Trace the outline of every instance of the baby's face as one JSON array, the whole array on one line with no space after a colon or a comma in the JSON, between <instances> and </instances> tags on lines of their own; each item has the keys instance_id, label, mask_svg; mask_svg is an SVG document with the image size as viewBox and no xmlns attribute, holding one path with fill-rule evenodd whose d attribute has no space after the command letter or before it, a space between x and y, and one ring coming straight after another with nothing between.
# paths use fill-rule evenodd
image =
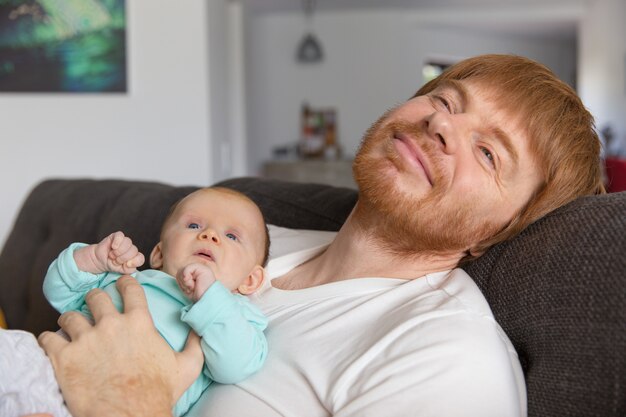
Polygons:
<instances>
[{"instance_id":1,"label":"baby's face","mask_svg":"<svg viewBox=\"0 0 626 417\"><path fill-rule=\"evenodd\" d=\"M214 189L202 189L191 194L181 201L164 227L161 237L162 265L161 270L175 277L180 270L190 263L201 263L207 265L221 283L232 291L240 285L256 265L261 265L264 252L265 228L262 215L254 204L237 195Z\"/></svg>"}]
</instances>

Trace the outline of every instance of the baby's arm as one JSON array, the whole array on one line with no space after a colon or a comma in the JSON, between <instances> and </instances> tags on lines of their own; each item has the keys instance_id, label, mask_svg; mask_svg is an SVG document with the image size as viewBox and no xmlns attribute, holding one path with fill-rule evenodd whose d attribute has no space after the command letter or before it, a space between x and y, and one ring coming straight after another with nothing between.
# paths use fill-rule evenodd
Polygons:
<instances>
[{"instance_id":1,"label":"baby's arm","mask_svg":"<svg viewBox=\"0 0 626 417\"><path fill-rule=\"evenodd\" d=\"M86 245L82 243L74 243L61 253L57 259L51 264L44 279L43 290L47 299L54 308L61 313L72 310L81 310L85 304L85 297L88 291L99 287L108 271L133 270L143 263L143 256L136 249L129 238L121 239L125 237L121 232L117 232L104 239L99 244L91 245ZM128 267L128 262L132 262L133 268Z\"/></svg>"},{"instance_id":2,"label":"baby's arm","mask_svg":"<svg viewBox=\"0 0 626 417\"><path fill-rule=\"evenodd\" d=\"M95 274L99 274L105 272L116 272L122 274L127 274L134 273L137 267L141 266L144 262L144 257L133 243L131 239L125 236L120 230L103 239L101 242L83 247L74 251L74 259L79 270Z\"/></svg>"},{"instance_id":3,"label":"baby's arm","mask_svg":"<svg viewBox=\"0 0 626 417\"><path fill-rule=\"evenodd\" d=\"M198 301L191 305L184 308L181 317L201 338L201 345L207 367L209 377L218 383L237 383L248 377L260 369L264 362L267 354L267 342L263 332L267 325L267 320L263 314L243 296L233 294L218 281L214 281L208 288Z\"/></svg>"}]
</instances>

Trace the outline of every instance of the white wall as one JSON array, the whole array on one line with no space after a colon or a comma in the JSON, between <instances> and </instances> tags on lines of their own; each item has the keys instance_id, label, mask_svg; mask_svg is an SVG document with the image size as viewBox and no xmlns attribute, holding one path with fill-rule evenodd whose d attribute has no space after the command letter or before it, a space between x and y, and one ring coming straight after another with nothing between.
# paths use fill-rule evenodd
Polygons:
<instances>
[{"instance_id":1,"label":"white wall","mask_svg":"<svg viewBox=\"0 0 626 417\"><path fill-rule=\"evenodd\" d=\"M596 124L599 130L609 124L613 127L616 137L622 144L622 148L626 151L626 0L588 0L588 10L581 21L579 32L579 71L578 76L579 94L596 119Z\"/></svg>"},{"instance_id":2,"label":"white wall","mask_svg":"<svg viewBox=\"0 0 626 417\"><path fill-rule=\"evenodd\" d=\"M186 0L184 8L163 0L127 0L128 30L129 94L122 95L0 94L1 133L0 138L0 164L3 174L0 180L0 244L5 240L15 215L30 188L45 177L134 178L180 184L209 184L227 175L257 174L260 163L271 157L271 147L297 141L300 105L304 99L314 106L337 106L339 113L339 138L348 156L353 154L365 129L386 109L408 98L421 84L421 64L428 57L446 56L457 58L488 52L519 53L544 62L567 82L574 82L576 51L572 43L547 39L531 40L491 35L475 30L453 30L439 23L433 28L425 20L435 21L443 15L388 10L321 13L315 15L313 29L325 48L326 60L321 65L303 66L295 64L295 49L303 34L303 17L299 14L242 15L239 2L228 0ZM609 120L626 137L625 4L623 0L587 0L580 27L578 85L582 98L596 116L600 127ZM246 56L242 55L239 29L245 27ZM248 165L245 149L246 132L248 136ZM458 10L447 18L463 15Z\"/></svg>"},{"instance_id":3,"label":"white wall","mask_svg":"<svg viewBox=\"0 0 626 417\"><path fill-rule=\"evenodd\" d=\"M245 80L243 32L244 12L242 5L239 1L227 0L212 0L207 3L209 8L208 34L209 66L209 96L210 134L214 151L209 163L214 181L246 174L246 162L247 150L246 145Z\"/></svg>"},{"instance_id":4,"label":"white wall","mask_svg":"<svg viewBox=\"0 0 626 417\"><path fill-rule=\"evenodd\" d=\"M248 38L248 138L249 168L252 173L257 173L262 162L270 158L273 146L293 143L298 139L300 106L304 100L314 107L335 106L338 110L339 126L339 140L347 156L353 155L365 130L388 108L405 100L422 85L421 67L427 58L440 56L458 58L484 53L513 53L527 56L545 63L567 82L574 83L576 59L575 42L543 38L527 39L489 34L478 30L465 30L428 26L420 17L420 11L357 11L319 12L314 15L313 29L324 48L325 60L322 64L304 65L295 63L295 49L304 32L305 22L302 14L262 14L250 18Z\"/></svg>"},{"instance_id":5,"label":"white wall","mask_svg":"<svg viewBox=\"0 0 626 417\"><path fill-rule=\"evenodd\" d=\"M129 92L125 94L95 94L81 95L59 94L0 94L0 114L2 118L0 165L3 174L0 178L2 201L0 208L0 245L5 240L18 209L31 188L45 177L68 177L127 178L159 181L175 184L207 184L213 181L208 162L211 157L208 106L208 75L207 4L205 0L186 0L184 7L165 0L127 0L127 53L129 76Z\"/></svg>"}]
</instances>

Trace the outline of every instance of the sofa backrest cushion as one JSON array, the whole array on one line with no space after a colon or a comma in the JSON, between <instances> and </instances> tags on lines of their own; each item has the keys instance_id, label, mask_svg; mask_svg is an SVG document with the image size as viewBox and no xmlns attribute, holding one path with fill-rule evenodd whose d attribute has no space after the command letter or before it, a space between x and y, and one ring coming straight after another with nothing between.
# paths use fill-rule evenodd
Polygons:
<instances>
[{"instance_id":1,"label":"sofa backrest cushion","mask_svg":"<svg viewBox=\"0 0 626 417\"><path fill-rule=\"evenodd\" d=\"M528 393L532 393L528 406L530 416L626 416L626 192L581 198L553 212L529 227L517 238L496 246L478 260L464 267L469 275L473 277L489 302L495 317L516 347L525 372Z\"/></svg>"},{"instance_id":2,"label":"sofa backrest cushion","mask_svg":"<svg viewBox=\"0 0 626 417\"><path fill-rule=\"evenodd\" d=\"M529 416L626 416L626 192L614 194L582 198L553 212L529 227L517 238L494 247L479 259L464 266L480 287L490 304L497 320L510 337L519 354L526 375ZM115 230L122 230L130 236L145 255L158 241L161 224L173 202L199 187L176 187L155 183L112 180L49 180L37 185L25 202L0 256L0 304L10 327L26 329L35 333L56 328L57 314L42 297L41 284L49 263L72 241L96 242ZM255 178L237 178L218 184L243 191L259 204L268 222L283 227L324 230L339 230L357 200L355 190L312 184L299 184Z\"/></svg>"}]
</instances>

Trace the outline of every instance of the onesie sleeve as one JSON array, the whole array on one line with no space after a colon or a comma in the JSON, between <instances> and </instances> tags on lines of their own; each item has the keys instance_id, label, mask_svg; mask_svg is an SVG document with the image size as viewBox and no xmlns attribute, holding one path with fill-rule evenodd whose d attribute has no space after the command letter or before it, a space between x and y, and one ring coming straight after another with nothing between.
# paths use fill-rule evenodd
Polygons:
<instances>
[{"instance_id":1,"label":"onesie sleeve","mask_svg":"<svg viewBox=\"0 0 626 417\"><path fill-rule=\"evenodd\" d=\"M218 281L212 284L199 301L182 309L181 319L191 327L201 338L201 346L204 354L206 366L205 370L210 378L217 382L227 384L240 382L260 369L264 362L267 355L267 342L263 332L267 325L267 318L244 296L233 294Z\"/></svg>"},{"instance_id":2,"label":"onesie sleeve","mask_svg":"<svg viewBox=\"0 0 626 417\"><path fill-rule=\"evenodd\" d=\"M73 243L59 255L59 256L50 266L45 277L43 285L43 292L47 299L54 308L61 313L74 310L79 310L85 303L85 296L90 290L98 287L106 273L96 275L88 272L80 271L77 266L73 255L74 251L88 245L82 243Z\"/></svg>"}]
</instances>

